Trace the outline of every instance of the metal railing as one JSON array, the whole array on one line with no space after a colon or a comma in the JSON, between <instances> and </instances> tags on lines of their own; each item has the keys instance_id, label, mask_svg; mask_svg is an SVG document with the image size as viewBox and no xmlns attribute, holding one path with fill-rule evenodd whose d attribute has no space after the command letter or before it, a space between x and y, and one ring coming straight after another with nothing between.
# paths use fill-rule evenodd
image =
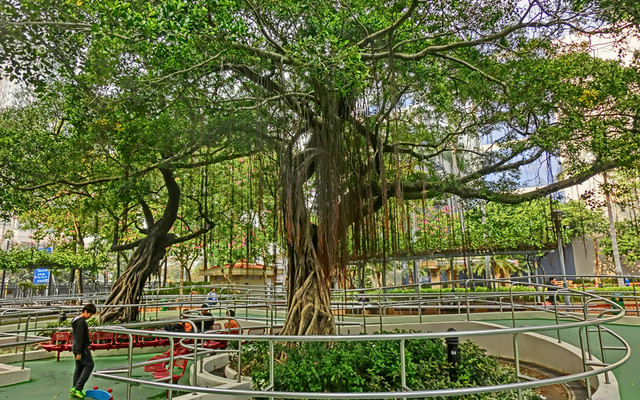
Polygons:
<instances>
[{"instance_id":1,"label":"metal railing","mask_svg":"<svg viewBox=\"0 0 640 400\"><path fill-rule=\"evenodd\" d=\"M442 397L509 390L517 390L519 395L523 389L584 379L589 399L591 395L590 378L603 373L608 382L608 372L626 362L630 355L629 347L625 340L603 325L617 320L625 314L623 308L605 297L572 289L559 288L552 293L544 293L545 296L570 296L579 302L568 307L556 301L553 305L542 304L535 292L517 292L518 285L502 280L465 280L460 284L470 287L472 283L510 283L509 289L504 292L474 293L467 289L444 301L444 296L439 296L440 304L430 303L430 297L418 294L395 302L392 296L380 292L380 299L370 299L370 304L359 304L352 302L335 303L337 315L346 311L374 309L380 314L377 319L382 328L384 324L382 317L384 310L400 306L420 310L424 307L447 306L453 307L470 322L474 308L489 307L510 312L512 326L498 329L449 332L315 336L234 335L232 340L238 342L237 350L240 361L244 341L269 341L271 366L275 363L274 343L295 342L382 341L397 341L401 349L405 349L405 343L410 340L493 335L511 335L515 368L518 380L504 385L435 390L412 390L404 385L402 391L355 393L282 392L273 390L274 375L272 366L269 371L269 386L263 390L220 389L191 385L174 384L162 381L133 378L133 369L143 365L130 363L126 366L96 371L95 376L133 384L138 384L168 389L170 399L174 390L231 395L274 398L335 398L362 399ZM561 342L560 332L571 329L578 331L583 372L542 379L532 379L521 374L519 340L523 334L554 330ZM206 340L231 340L223 334L179 333L139 330L123 327L100 327L107 332L124 333L130 335L148 335L193 340L195 352L190 356L195 361L209 353L197 344ZM540 326L517 326L517 315L519 310L544 311L551 314L554 323ZM400 376L406 383L405 358L402 352ZM520 296L533 296L533 301L520 304L515 301ZM605 335L617 342L615 346L605 344ZM589 337L589 333L597 333L596 344ZM366 329L366 313L362 312L363 329ZM612 363L609 353L620 353ZM600 361L594 361L593 352L599 353ZM611 308L604 310L596 307L603 305ZM269 304L261 304L260 307L269 308ZM262 321L272 323L266 316ZM599 310L596 315L592 310Z\"/></svg>"},{"instance_id":2,"label":"metal railing","mask_svg":"<svg viewBox=\"0 0 640 400\"><path fill-rule=\"evenodd\" d=\"M609 299L613 294L620 295L617 290L610 292L591 292L583 285L580 290L563 288L515 280L496 279L492 280L463 280L405 286L409 293L392 293L389 288L342 290L333 293L333 306L339 334L343 325L360 324L366 335L308 336L247 335L234 336L233 340L239 343L237 352L242 352L242 341L268 341L272 350L274 342L386 340L398 341L402 348L407 340L452 337L446 333L430 333L383 335L367 335L367 329L374 325L383 328L391 310L405 310L417 316L420 324L427 312L440 314L455 313L472 322L476 312L487 311L509 312L511 319L511 327L492 331L459 331L454 334L458 337L508 334L512 335L514 362L519 375L519 339L522 334L546 330L555 330L560 343L562 330L573 329L578 331L584 369L582 373L531 381L521 381L502 386L431 391L406 391L381 393L285 393L268 390L259 391L217 389L132 378L132 369L144 365L132 363L132 346L129 347L129 365L107 370L96 371L96 375L115 380L165 388L171 394L173 390L180 390L265 397L296 398L409 398L458 395L533 387L584 379L603 373L608 383L608 372L624 363L629 358L629 346L623 339L602 325L620 319L624 314L622 307ZM274 291L255 288L244 290L240 287L218 287L224 294L218 306L209 308L218 312L218 318L231 308L244 314L244 320L259 323L270 328L270 332L281 323L286 304L282 295ZM63 311L79 310L83 304L65 305L68 300L78 303L78 296L55 296L56 305L36 310L12 304L0 309L0 327L10 322L18 326L12 330L14 336L26 337L30 331L36 331L38 319L54 318ZM157 292L146 295L147 303L126 305L141 308L142 319L159 320L158 310L163 307L176 307L175 319L184 322L186 317L197 325L199 318L197 312L207 295L161 295ZM103 326L98 330L135 335L145 335L195 340L194 354L188 356L196 362L212 352L197 345L204 340L230 340L222 334L180 333L141 330L135 327L123 327ZM551 316L553 324L536 327L517 327L519 311L541 311ZM622 297L633 302L638 313L638 297L634 286ZM557 301L560 296L571 296L573 302L568 306ZM486 285L488 292L472 291L471 286ZM615 346L606 344L604 336L609 336L619 343ZM440 289L426 293L422 289L436 286ZM170 322L166 313L158 324ZM546 304L547 297L554 298L553 304ZM599 354L600 361L594 361L593 353ZM615 357L610 356L621 351L623 356ZM591 338L589 333L597 333L596 339ZM536 290L522 290L524 285ZM366 301L357 301L362 296L367 297ZM587 389L591 398L590 386L587 382ZM404 360L401 373L404 378ZM274 356L271 349L271 364ZM126 371L127 376L118 376ZM83 300L96 298L87 296ZM99 303L98 308L107 307ZM273 370L269 378L273 381Z\"/></svg>"}]
</instances>

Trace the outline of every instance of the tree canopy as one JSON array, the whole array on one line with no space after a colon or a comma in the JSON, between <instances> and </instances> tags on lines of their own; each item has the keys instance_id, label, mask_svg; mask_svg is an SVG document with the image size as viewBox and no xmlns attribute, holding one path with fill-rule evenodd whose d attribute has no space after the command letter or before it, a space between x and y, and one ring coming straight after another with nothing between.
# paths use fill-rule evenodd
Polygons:
<instances>
[{"instance_id":1,"label":"tree canopy","mask_svg":"<svg viewBox=\"0 0 640 400\"><path fill-rule=\"evenodd\" d=\"M326 333L334 330L328 291L335 267L348 261L350 249L362 255L372 255L372 238L381 232L384 252L389 250L389 207L396 202L401 222L407 217L406 202L450 197L512 203L532 200L581 182L602 171L633 165L639 153L637 70L615 61L598 60L565 39L570 35L589 36L604 32L615 33L637 22L638 6L624 1L573 1L569 0L426 2L415 0L371 4L362 0L334 1L140 1L12 1L0 7L0 61L7 74L42 93L40 102L23 108L5 122L12 133L3 142L25 153L4 152L0 169L3 185L32 192L64 187L107 187L120 203L137 202L146 219L148 236L155 227L160 232L157 244L145 243L152 264L175 239L166 235L175 220L180 199L176 178L178 171L258 152L273 154L278 168L284 232L289 250L289 312L283 333ZM527 191L517 189L523 168L536 168L550 158L563 159L563 177ZM157 222L145 198L160 194L168 200ZM29 118L28 108L44 106L48 113L61 110L55 118ZM16 118L31 122L15 124Z\"/></svg>"}]
</instances>

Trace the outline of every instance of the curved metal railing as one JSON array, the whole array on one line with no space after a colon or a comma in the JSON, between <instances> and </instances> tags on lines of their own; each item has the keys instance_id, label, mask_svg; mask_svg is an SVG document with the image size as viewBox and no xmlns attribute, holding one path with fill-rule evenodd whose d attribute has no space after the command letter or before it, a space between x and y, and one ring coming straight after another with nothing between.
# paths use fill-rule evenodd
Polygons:
<instances>
[{"instance_id":1,"label":"curved metal railing","mask_svg":"<svg viewBox=\"0 0 640 400\"><path fill-rule=\"evenodd\" d=\"M380 312L376 322L383 326L382 311L395 307L413 307L414 311L422 310L425 305L432 307L455 306L459 314L464 314L469 322L473 311L489 305L510 314L513 326L498 329L446 332L317 336L240 335L229 336L219 333L179 333L141 330L127 327L101 326L102 331L136 335L159 336L193 341L194 354L186 357L193 357L194 361L210 353L197 345L204 340L227 340L238 341L237 353L242 353L244 341L269 341L270 353L270 384L267 390L248 390L211 388L200 386L174 384L162 381L133 378L133 370L146 364L144 363L132 364L130 355L128 365L94 372L95 376L133 384L139 384L167 389L171 399L173 390L270 398L318 398L373 399L442 397L509 390L517 390L519 394L522 389L580 380L585 380L588 394L591 399L591 387L588 381L591 377L607 373L625 363L631 354L627 341L603 325L616 321L624 315L624 309L606 297L573 289L555 288L554 292L546 292L544 296L571 296L573 302L568 306L555 301L552 305L544 304L538 298L528 302L517 303L516 298L523 296L543 296L532 292L519 292L516 287L522 283L503 280L465 280L460 284L466 287L480 283L497 283L510 285L504 292L488 292L476 293L466 289L446 299L441 295L439 302L431 304L417 292L417 298L394 301L380 292L380 298L369 299L369 304L354 304L350 302L336 303L337 311L376 309ZM383 340L396 341L400 343L401 373L404 390L388 392L346 393L289 392L273 391L274 376L273 367L275 360L274 343L319 341L324 342L351 341L378 341ZM406 387L404 355L404 346L407 340L438 338L496 335L511 335L515 367L519 378L517 382L501 385L438 390L411 390ZM566 375L534 380L526 380L520 375L519 338L527 333L555 330L561 342L560 332L571 329L578 330L583 371ZM518 312L527 310L550 313L553 323L540 326L517 326ZM595 347L600 353L601 360L593 361L593 345L589 338L589 333L598 331ZM611 352L621 352L612 363L607 361ZM615 346L604 343L606 334L616 342ZM349 315L349 319L362 317L366 322L366 312L355 316ZM172 350L169 364L173 362ZM267 303L259 307L270 307ZM541 289L547 286L538 284ZM195 314L192 319L197 323Z\"/></svg>"}]
</instances>

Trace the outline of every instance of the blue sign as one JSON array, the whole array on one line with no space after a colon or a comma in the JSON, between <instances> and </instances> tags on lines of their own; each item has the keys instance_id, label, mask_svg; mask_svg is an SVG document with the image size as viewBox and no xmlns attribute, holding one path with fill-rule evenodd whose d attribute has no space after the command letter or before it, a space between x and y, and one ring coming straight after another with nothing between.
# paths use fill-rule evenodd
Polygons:
<instances>
[{"instance_id":1,"label":"blue sign","mask_svg":"<svg viewBox=\"0 0 640 400\"><path fill-rule=\"evenodd\" d=\"M40 268L34 270L34 275L33 284L48 284L49 282L50 270L48 269Z\"/></svg>"}]
</instances>

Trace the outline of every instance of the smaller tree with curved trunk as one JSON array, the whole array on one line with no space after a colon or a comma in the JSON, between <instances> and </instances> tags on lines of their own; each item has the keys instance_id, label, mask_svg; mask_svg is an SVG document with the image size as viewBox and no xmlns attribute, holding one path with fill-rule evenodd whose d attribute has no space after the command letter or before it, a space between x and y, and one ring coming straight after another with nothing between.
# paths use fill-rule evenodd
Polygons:
<instances>
[{"instance_id":1,"label":"smaller tree with curved trunk","mask_svg":"<svg viewBox=\"0 0 640 400\"><path fill-rule=\"evenodd\" d=\"M204 198L193 195L182 196L180 186L199 174L198 168L246 155L251 149L251 142L233 141L234 135L248 133L243 129L250 116L245 116L237 125L233 118L219 119L213 115L193 114L197 109L189 108L190 114L177 105L170 110L132 106L130 102L141 93L129 93L118 99L105 99L94 93L92 102L85 103L86 89L65 86L63 98L68 104L51 98L28 104L0 114L0 124L3 128L1 159L3 164L1 180L10 192L31 194L31 204L45 201L60 193L70 195L79 191L100 196L103 200L99 211L111 217L111 251L133 251L128 260L128 265L114 285L106 303L111 306L102 313L102 321L131 321L137 318L137 307L120 306L142 302L143 289L150 276L157 272L169 246L191 240L209 231L214 225L203 204ZM185 229L181 238L171 232L182 208L195 213L190 218L205 221L196 227ZM32 118L33 109L46 110L47 118ZM135 119L127 116L135 111L139 116ZM9 144L18 148L11 152ZM16 210L22 205L14 204Z\"/></svg>"},{"instance_id":2,"label":"smaller tree with curved trunk","mask_svg":"<svg viewBox=\"0 0 640 400\"><path fill-rule=\"evenodd\" d=\"M138 307L128 307L127 304L136 304L140 302L145 285L152 274L158 273L160 262L165 256L167 248L175 244L187 241L207 232L213 225L208 221L207 226L186 236L177 237L170 232L177 218L181 195L180 190L173 173L170 169L161 168L160 171L162 175L167 194L167 201L164 210L159 219L155 220L152 212L144 201L140 201L145 217L145 227L140 230L145 236L141 239L129 244L120 245L114 244L111 249L117 251L129 249L136 249L129 260L126 270L115 283L104 305L112 305L101 313L101 321L104 323L112 321L136 321L138 313Z\"/></svg>"}]
</instances>

